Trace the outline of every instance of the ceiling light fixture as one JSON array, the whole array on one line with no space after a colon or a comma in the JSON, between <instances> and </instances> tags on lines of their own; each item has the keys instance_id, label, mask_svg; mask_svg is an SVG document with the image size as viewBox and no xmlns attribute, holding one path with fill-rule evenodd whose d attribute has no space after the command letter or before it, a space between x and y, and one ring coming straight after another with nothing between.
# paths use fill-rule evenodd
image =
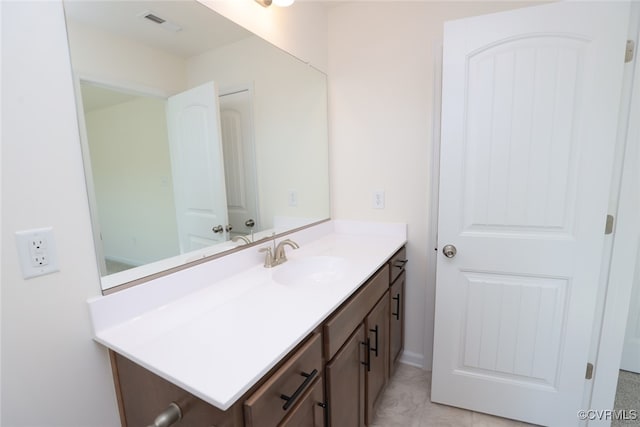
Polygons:
<instances>
[{"instance_id":1,"label":"ceiling light fixture","mask_svg":"<svg viewBox=\"0 0 640 427\"><path fill-rule=\"evenodd\" d=\"M273 4L273 5L281 7L285 7L289 6L293 4L295 0L255 0L256 2L264 7L267 7Z\"/></svg>"}]
</instances>

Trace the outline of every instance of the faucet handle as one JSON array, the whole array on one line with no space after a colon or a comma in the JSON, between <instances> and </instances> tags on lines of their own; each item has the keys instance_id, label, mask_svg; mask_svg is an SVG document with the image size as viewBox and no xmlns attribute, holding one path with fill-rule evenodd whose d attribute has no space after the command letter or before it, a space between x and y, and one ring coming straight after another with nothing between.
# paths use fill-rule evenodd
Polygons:
<instances>
[{"instance_id":1,"label":"faucet handle","mask_svg":"<svg viewBox=\"0 0 640 427\"><path fill-rule=\"evenodd\" d=\"M272 248L270 247L264 247L259 249L259 252L266 252L265 260L264 263L264 267L269 268L273 267L273 257Z\"/></svg>"}]
</instances>

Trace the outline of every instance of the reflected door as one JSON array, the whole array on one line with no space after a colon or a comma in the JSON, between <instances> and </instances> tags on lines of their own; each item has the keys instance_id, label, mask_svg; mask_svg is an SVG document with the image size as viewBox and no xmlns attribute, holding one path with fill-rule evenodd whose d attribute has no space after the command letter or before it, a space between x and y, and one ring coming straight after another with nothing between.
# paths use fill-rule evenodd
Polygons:
<instances>
[{"instance_id":1,"label":"reflected door","mask_svg":"<svg viewBox=\"0 0 640 427\"><path fill-rule=\"evenodd\" d=\"M599 274L621 87L628 18L628 3L564 2L446 23L444 45L440 197L432 399L437 402L549 426L578 425L577 412L581 407Z\"/></svg>"},{"instance_id":2,"label":"reflected door","mask_svg":"<svg viewBox=\"0 0 640 427\"><path fill-rule=\"evenodd\" d=\"M213 81L168 98L167 116L171 162L180 247L181 253L199 249L226 240L227 234L224 229L228 222L227 216L224 172L217 87Z\"/></svg>"},{"instance_id":3,"label":"reflected door","mask_svg":"<svg viewBox=\"0 0 640 427\"><path fill-rule=\"evenodd\" d=\"M244 224L249 220L253 220L259 231L259 220L257 199L257 187L254 136L254 132L252 116L252 96L250 90L240 90L220 96L220 105L221 123L228 215L230 224L232 228L231 234L248 234L252 229Z\"/></svg>"}]
</instances>

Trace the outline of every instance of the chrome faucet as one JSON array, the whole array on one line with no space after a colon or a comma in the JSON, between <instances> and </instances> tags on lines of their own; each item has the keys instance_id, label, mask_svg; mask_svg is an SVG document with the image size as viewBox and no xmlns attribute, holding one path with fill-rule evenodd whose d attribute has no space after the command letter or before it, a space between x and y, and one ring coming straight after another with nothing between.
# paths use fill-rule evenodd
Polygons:
<instances>
[{"instance_id":1,"label":"chrome faucet","mask_svg":"<svg viewBox=\"0 0 640 427\"><path fill-rule=\"evenodd\" d=\"M276 245L275 236L273 238L273 249L270 247L264 247L258 250L261 252L266 252L264 267L269 268L274 267L283 263L287 261L285 250L285 246L289 246L294 249L298 249L299 245L295 242L289 239L285 239Z\"/></svg>"},{"instance_id":2,"label":"chrome faucet","mask_svg":"<svg viewBox=\"0 0 640 427\"><path fill-rule=\"evenodd\" d=\"M252 243L250 239L246 236L242 235L238 235L232 238L232 242L237 242L241 240L246 244Z\"/></svg>"},{"instance_id":3,"label":"chrome faucet","mask_svg":"<svg viewBox=\"0 0 640 427\"><path fill-rule=\"evenodd\" d=\"M298 249L299 245L295 242L289 239L285 239L278 244L275 250L274 257L274 261L277 265L287 261L285 250L285 246L289 246L294 249Z\"/></svg>"}]
</instances>

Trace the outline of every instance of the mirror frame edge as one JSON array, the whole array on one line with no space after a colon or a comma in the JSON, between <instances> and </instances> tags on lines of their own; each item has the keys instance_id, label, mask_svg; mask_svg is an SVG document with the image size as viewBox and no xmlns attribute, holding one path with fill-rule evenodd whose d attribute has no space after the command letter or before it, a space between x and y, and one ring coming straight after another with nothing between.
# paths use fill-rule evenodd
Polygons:
<instances>
[{"instance_id":1,"label":"mirror frame edge","mask_svg":"<svg viewBox=\"0 0 640 427\"><path fill-rule=\"evenodd\" d=\"M318 225L333 220L329 217L325 219L313 222L309 224L270 236L264 237L248 244L242 244L234 248L227 250L195 260L155 273L118 285L104 289L102 289L102 295L106 296L117 292L125 290L180 271L239 252L244 250L249 249L268 242L274 239L280 238Z\"/></svg>"}]
</instances>

